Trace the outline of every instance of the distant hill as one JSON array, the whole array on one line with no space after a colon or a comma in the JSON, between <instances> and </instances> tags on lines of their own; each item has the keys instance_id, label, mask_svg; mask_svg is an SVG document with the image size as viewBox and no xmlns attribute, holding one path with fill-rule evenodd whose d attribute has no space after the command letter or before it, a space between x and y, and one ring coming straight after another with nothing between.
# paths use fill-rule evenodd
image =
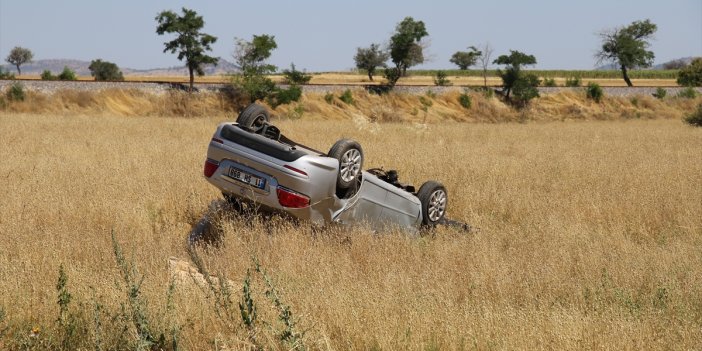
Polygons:
<instances>
[{"instance_id":1,"label":"distant hill","mask_svg":"<svg viewBox=\"0 0 702 351\"><path fill-rule=\"evenodd\" d=\"M71 69L81 76L89 76L90 72L88 68L90 64L90 61L85 61L69 59L41 59L21 66L22 74L33 75L40 75L44 70L48 70L55 74L59 73L66 67ZM187 76L189 71L183 66L177 66L173 67L148 69L142 70L125 67L119 67L124 75L151 76ZM224 59L220 59L217 66L210 65L206 66L204 70L206 75L217 75L224 74L236 71L234 64ZM3 69L16 73L16 68L11 65L3 65Z\"/></svg>"}]
</instances>

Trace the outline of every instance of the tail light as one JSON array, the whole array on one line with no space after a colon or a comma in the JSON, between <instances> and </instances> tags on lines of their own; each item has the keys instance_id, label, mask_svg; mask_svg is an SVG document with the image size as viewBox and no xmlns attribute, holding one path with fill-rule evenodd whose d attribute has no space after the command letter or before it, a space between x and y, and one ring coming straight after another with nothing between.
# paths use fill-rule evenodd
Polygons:
<instances>
[{"instance_id":1,"label":"tail light","mask_svg":"<svg viewBox=\"0 0 702 351\"><path fill-rule=\"evenodd\" d=\"M210 177L215 173L219 166L219 162L209 159L207 159L204 166L204 173L205 177L209 178Z\"/></svg>"},{"instance_id":2,"label":"tail light","mask_svg":"<svg viewBox=\"0 0 702 351\"><path fill-rule=\"evenodd\" d=\"M282 187L277 187L277 193L278 199L281 206L289 208L302 208L310 206L310 201L309 197L286 188Z\"/></svg>"}]
</instances>

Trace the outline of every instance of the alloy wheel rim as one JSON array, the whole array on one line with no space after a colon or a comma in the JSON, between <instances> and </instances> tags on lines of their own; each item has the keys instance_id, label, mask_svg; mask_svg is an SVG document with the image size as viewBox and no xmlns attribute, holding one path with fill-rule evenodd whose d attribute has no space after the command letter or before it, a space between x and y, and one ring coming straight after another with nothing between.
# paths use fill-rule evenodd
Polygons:
<instances>
[{"instance_id":1,"label":"alloy wheel rim","mask_svg":"<svg viewBox=\"0 0 702 351\"><path fill-rule=\"evenodd\" d=\"M343 154L340 162L341 166L341 170L340 171L341 177L344 182L350 182L357 176L360 171L361 165L361 156L360 152L356 149L350 149Z\"/></svg>"},{"instance_id":2,"label":"alloy wheel rim","mask_svg":"<svg viewBox=\"0 0 702 351\"><path fill-rule=\"evenodd\" d=\"M433 192L430 197L429 201L428 208L429 219L433 222L438 221L443 215L445 211L446 205L446 192L440 189Z\"/></svg>"}]
</instances>

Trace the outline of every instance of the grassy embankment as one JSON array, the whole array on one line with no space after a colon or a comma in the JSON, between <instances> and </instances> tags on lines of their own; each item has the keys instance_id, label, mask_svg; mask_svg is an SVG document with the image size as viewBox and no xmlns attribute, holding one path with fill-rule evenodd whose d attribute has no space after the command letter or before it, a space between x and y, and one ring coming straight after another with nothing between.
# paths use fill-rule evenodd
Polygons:
<instances>
[{"instance_id":1,"label":"grassy embankment","mask_svg":"<svg viewBox=\"0 0 702 351\"><path fill-rule=\"evenodd\" d=\"M420 122L424 119L417 97L356 97L356 107L326 103L322 96L305 96L302 120L282 119L276 123L291 137L323 150L341 136L359 139L367 155L367 165L398 169L403 181L418 184L429 178L442 181L449 191L449 215L481 229L468 235L444 229L426 237L412 237L400 232L373 233L365 228L320 231L279 221L264 223L237 218L216 221L223 234L223 246L189 254L184 241L189 229L218 194L201 176L206 145L216 124L233 116L222 112L216 97L199 98L192 115L214 115L201 118L154 117L175 112L155 97L142 97L135 92L107 93L111 97L82 105L63 93L42 102L41 114L0 112L0 197L0 349L133 349L164 336L165 348L172 348L173 340L186 349L239 349L257 345L273 349L288 349L292 344L282 341L286 329L311 349L697 349L702 347L702 193L701 130L685 125L677 118L686 101L611 100L598 107L576 95L544 97L529 115L538 120L595 118L616 120L516 124L457 123L443 113L456 113L455 97L435 97L426 121L443 123L374 123L370 121L406 120ZM210 273L232 283L211 287L167 265L171 256L188 263L198 256ZM468 121L508 120L519 115L475 97L473 110L464 112ZM279 309L264 292L270 287L254 269L254 256L278 294ZM237 303L252 302L258 314L248 328ZM293 313L294 325L286 325L277 318L287 305ZM248 271L251 275L249 300L242 290ZM620 120L638 113L640 117L673 118L653 120ZM61 264L68 280L58 285ZM289 117L293 106L276 112ZM32 106L10 107L33 112Z\"/></svg>"},{"instance_id":2,"label":"grassy embankment","mask_svg":"<svg viewBox=\"0 0 702 351\"><path fill-rule=\"evenodd\" d=\"M495 97L485 97L481 92L469 92L471 104L469 109L461 105L458 92L435 94L428 92L423 95L395 93L380 96L360 91L349 92L352 101L346 102L341 100L342 90L327 94L315 93L306 93L300 101L289 105L282 105L273 110L273 114L283 119L348 120L369 120L373 122L400 122L433 123L447 121L470 122L552 121L575 120L679 119L693 111L700 99L669 97L660 100L651 96L641 95L627 97L605 96L599 104L587 99L584 88L578 91L566 91L554 94L548 94L534 100L527 109L516 110ZM189 94L175 91L159 95L137 90L84 91L64 90L49 95L27 91L25 101L10 101L3 95L0 110L17 113L48 114L68 114L139 116L182 116L187 117L224 116L233 119L246 102L218 93Z\"/></svg>"}]
</instances>

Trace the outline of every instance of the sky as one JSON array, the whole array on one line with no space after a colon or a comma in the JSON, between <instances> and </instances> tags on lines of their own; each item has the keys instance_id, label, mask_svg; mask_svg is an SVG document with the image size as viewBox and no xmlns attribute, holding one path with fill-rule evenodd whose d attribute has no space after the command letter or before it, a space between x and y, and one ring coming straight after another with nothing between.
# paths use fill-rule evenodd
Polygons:
<instances>
[{"instance_id":1,"label":"sky","mask_svg":"<svg viewBox=\"0 0 702 351\"><path fill-rule=\"evenodd\" d=\"M360 0L351 1L323 0L195 1L135 0L108 1L104 0L0 0L0 57L5 58L14 46L23 46L33 51L35 59L75 59L88 61L99 58L116 63L120 67L144 69L183 65L174 54L163 53L163 43L171 37L157 35L155 17L162 10L180 11L182 7L193 9L205 19L204 32L218 37L211 54L232 61L235 38L251 39L254 34L273 34L278 45L269 62L283 69L295 62L296 68L314 72L350 70L354 68L353 57L358 47L366 47L373 43L387 44L397 23L407 16L424 22L429 33L425 64L415 67L422 69L443 69L456 68L448 61L454 52L490 43L494 50L493 57L517 50L536 56L538 69L592 69L597 65L593 55L602 43L597 33L648 18L659 27L650 48L655 54L655 63L662 63L681 57L702 56L702 0L593 0L583 1L531 0L474 1L462 0Z\"/></svg>"}]
</instances>

